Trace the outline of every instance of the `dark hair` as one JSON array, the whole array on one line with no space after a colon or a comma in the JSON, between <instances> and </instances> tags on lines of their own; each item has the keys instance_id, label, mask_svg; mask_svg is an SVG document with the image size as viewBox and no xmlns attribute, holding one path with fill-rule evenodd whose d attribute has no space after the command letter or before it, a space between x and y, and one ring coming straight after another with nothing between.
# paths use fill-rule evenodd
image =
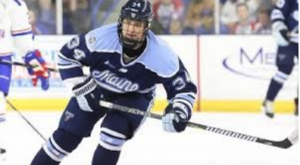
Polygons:
<instances>
[{"instance_id":1,"label":"dark hair","mask_svg":"<svg viewBox=\"0 0 300 165\"><path fill-rule=\"evenodd\" d=\"M249 9L249 7L246 3L242 2L243 3L239 3L236 5L236 9L238 9L240 7L246 7L248 11Z\"/></svg>"},{"instance_id":2,"label":"dark hair","mask_svg":"<svg viewBox=\"0 0 300 165\"><path fill-rule=\"evenodd\" d=\"M259 7L258 12L260 14L264 14L264 13L268 15L269 17L271 14L271 8L265 7Z\"/></svg>"}]
</instances>

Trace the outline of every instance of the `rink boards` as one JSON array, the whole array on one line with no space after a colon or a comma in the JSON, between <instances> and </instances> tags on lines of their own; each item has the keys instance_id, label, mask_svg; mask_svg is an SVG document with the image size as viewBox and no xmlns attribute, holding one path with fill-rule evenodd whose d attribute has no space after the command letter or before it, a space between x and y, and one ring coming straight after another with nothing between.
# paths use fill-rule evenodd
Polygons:
<instances>
[{"instance_id":1,"label":"rink boards","mask_svg":"<svg viewBox=\"0 0 300 165\"><path fill-rule=\"evenodd\" d=\"M236 112L238 113L243 112L247 112L256 113L260 112L261 101L250 100L242 101L238 100L222 101L213 100L211 101L200 101L201 108L199 111L198 106L199 103L195 103L194 111L215 112ZM68 99L56 99L52 98L46 99L26 99L19 98L15 99L9 99L14 106L18 108L18 110L43 111L63 111L66 106L68 102ZM276 111L278 113L294 113L294 105L292 101L284 101L280 100L275 103ZM154 104L153 111L160 111L165 108L167 104L167 100L159 100L157 99Z\"/></svg>"},{"instance_id":2,"label":"rink boards","mask_svg":"<svg viewBox=\"0 0 300 165\"><path fill-rule=\"evenodd\" d=\"M232 112L259 112L261 103L265 96L270 79L277 70L274 64L276 55L276 44L271 36L171 36L161 36L175 51L180 57L190 74L192 80L197 84L198 90L197 100L194 107L195 111ZM22 110L40 110L42 109L46 111L55 109L63 110L67 103L68 99L71 95L70 91L66 89L61 81L58 73L52 74L50 82L51 86L50 90L46 92L31 86L30 79L27 75L26 70L21 67L13 67L14 71L9 99L15 106ZM39 48L51 67L55 68L57 59L57 51L74 36L38 36L36 40ZM294 108L292 101L297 91L298 69L297 66L279 94L275 106L277 112L288 113L292 112ZM163 110L167 103L165 91L160 84L157 89L157 98L155 102L154 110Z\"/></svg>"}]
</instances>

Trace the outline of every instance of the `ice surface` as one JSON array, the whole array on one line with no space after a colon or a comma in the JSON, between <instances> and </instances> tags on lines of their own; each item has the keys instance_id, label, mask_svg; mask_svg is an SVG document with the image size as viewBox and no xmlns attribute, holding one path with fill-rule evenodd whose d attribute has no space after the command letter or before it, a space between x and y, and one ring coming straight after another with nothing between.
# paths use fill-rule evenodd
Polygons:
<instances>
[{"instance_id":1,"label":"ice surface","mask_svg":"<svg viewBox=\"0 0 300 165\"><path fill-rule=\"evenodd\" d=\"M165 133L162 129L161 122L154 119L148 119L138 132L133 140L128 141L124 146L118 165L299 165L299 143L288 149L282 149L245 141L208 132L196 129L189 128L184 133L178 134ZM191 121L251 135L273 140L281 140L287 137L291 133L298 123L297 118L291 115L278 115L272 120L259 114L249 114L245 113L239 114L223 113L195 113ZM0 162L0 164L7 165L29 165L33 157L43 144L43 141L16 112L10 111L7 116L7 127L11 131L8 133L9 139L6 144L8 152L6 163ZM64 165L90 165L94 149L97 145L99 130L99 124L98 122L90 138L85 139L79 147L60 164ZM56 128L58 124L59 118L62 112L22 112L37 128L44 136L49 137Z\"/></svg>"}]
</instances>

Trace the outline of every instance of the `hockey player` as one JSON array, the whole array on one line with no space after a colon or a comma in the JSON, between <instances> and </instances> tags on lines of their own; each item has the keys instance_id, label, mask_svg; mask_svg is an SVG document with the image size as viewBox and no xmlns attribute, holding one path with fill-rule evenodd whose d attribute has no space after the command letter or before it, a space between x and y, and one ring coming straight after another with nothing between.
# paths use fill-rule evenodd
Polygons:
<instances>
[{"instance_id":1,"label":"hockey player","mask_svg":"<svg viewBox=\"0 0 300 165\"><path fill-rule=\"evenodd\" d=\"M151 5L148 1L138 0L128 0L122 8L118 23L104 26L91 31L84 35L80 35L74 38L61 49L59 55L60 60L58 64L61 76L64 81L72 87L74 96L70 100L62 116L58 127L49 139L38 152L30 165L57 165L78 146L84 137L89 137L96 122L101 118L103 118L100 128L99 143L94 153L92 165L115 165L118 161L123 146L126 141L134 137L137 130L144 122L145 118L140 116L129 114L115 110L109 110L99 106L99 100L104 100L118 104L140 109L144 111L149 111L153 104L154 94L157 83L162 83L167 93L169 104L166 108L162 122L164 130L171 132L181 132L185 130L186 126L186 122L190 119L196 92L196 86L192 83L187 71L178 57L164 41L156 36L149 29L152 18L152 12ZM90 76L86 77L83 76L82 66L88 66L90 69Z\"/></svg>"},{"instance_id":2,"label":"hockey player","mask_svg":"<svg viewBox=\"0 0 300 165\"><path fill-rule=\"evenodd\" d=\"M267 93L265 100L264 100L262 109L268 117L273 118L274 116L274 112L273 103L277 95L293 69L294 64L294 58L297 57L298 59L298 0L278 0L275 6L272 11L271 16L273 33L278 44L276 63L278 70L271 80ZM295 114L298 114L298 97L295 100Z\"/></svg>"},{"instance_id":3,"label":"hockey player","mask_svg":"<svg viewBox=\"0 0 300 165\"><path fill-rule=\"evenodd\" d=\"M0 0L0 145L3 145L3 141L5 133L1 129L5 120L5 116L6 106L5 97L8 95L11 78L12 66L7 64L1 63L1 61L11 61L14 53L15 47L24 57L25 64L29 64L36 67L34 69L28 68L29 73L32 77L33 85L36 85L39 78L41 80L42 88L45 90L47 90L49 86L48 79L49 75L45 66L45 61L42 57L39 51L35 49L33 41L33 37L31 29L31 25L29 24L28 11L26 4L23 0ZM0 148L0 156L7 151L3 148Z\"/></svg>"}]
</instances>

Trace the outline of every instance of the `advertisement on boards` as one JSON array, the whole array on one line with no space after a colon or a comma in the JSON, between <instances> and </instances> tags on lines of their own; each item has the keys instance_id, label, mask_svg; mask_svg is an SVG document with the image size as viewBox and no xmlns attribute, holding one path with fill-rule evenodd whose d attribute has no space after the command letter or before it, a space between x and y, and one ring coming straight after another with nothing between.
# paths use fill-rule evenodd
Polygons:
<instances>
[{"instance_id":1,"label":"advertisement on boards","mask_svg":"<svg viewBox=\"0 0 300 165\"><path fill-rule=\"evenodd\" d=\"M219 36L215 37L211 36L207 37L201 37L200 54L201 81L200 82L202 90L202 99L225 100L255 100L264 99L268 86L273 75L276 73L277 69L275 65L276 53L277 46L272 36ZM278 94L278 99L291 99L295 97L297 90L297 78L298 70L296 65L292 74L284 85L283 90Z\"/></svg>"}]
</instances>

